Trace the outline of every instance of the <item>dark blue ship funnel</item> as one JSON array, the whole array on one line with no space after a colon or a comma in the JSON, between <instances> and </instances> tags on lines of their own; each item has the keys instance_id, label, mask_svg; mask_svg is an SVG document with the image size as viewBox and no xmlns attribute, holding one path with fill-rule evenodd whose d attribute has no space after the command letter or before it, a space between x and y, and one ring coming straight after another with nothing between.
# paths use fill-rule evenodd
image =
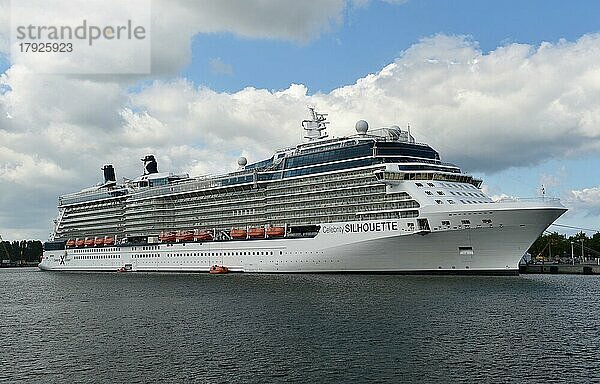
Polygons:
<instances>
[{"instance_id":1,"label":"dark blue ship funnel","mask_svg":"<svg viewBox=\"0 0 600 384\"><path fill-rule=\"evenodd\" d=\"M157 162L154 156L155 155L146 155L144 159L140 159L144 162L144 175L158 173L157 164Z\"/></svg>"},{"instance_id":2,"label":"dark blue ship funnel","mask_svg":"<svg viewBox=\"0 0 600 384\"><path fill-rule=\"evenodd\" d=\"M115 171L113 165L107 164L109 165L104 165L102 169L103 170L104 178L104 183L107 184L111 183L115 183L116 181Z\"/></svg>"}]
</instances>

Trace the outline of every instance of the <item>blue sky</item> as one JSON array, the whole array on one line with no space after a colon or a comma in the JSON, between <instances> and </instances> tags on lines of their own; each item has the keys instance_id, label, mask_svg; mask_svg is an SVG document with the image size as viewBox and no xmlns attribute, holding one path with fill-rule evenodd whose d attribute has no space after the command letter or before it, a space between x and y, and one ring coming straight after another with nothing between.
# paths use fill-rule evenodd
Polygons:
<instances>
[{"instance_id":1,"label":"blue sky","mask_svg":"<svg viewBox=\"0 0 600 384\"><path fill-rule=\"evenodd\" d=\"M194 37L192 45L193 61L181 74L198 84L206 85L215 90L233 92L250 85L257 88L278 89L286 88L292 83L301 83L307 85L310 93L327 92L340 86L354 83L359 78L377 71L400 55L400 53L422 38L440 33L452 35L467 35L477 42L483 51L489 51L508 42L526 43L536 46L544 41L575 40L584 34L600 32L600 24L597 16L600 11L600 3L593 1L566 2L562 1L412 1L396 4L379 1L373 1L364 6L350 6L345 9L343 21L332 27L318 38L306 43L238 37L230 33L200 34ZM233 74L225 75L211 72L209 58L219 58L233 67Z\"/></svg>"},{"instance_id":2,"label":"blue sky","mask_svg":"<svg viewBox=\"0 0 600 384\"><path fill-rule=\"evenodd\" d=\"M44 238L56 213L56 196L97 183L100 164L115 163L118 176L134 177L140 169L136 159L146 153L157 153L160 169L193 174L220 173L231 170L240 154L254 161L270 156L274 148L295 143L307 103L329 113L334 134L352 134L355 120L367 119L373 126L410 123L417 140L431 143L448 160L483 179L488 193L493 196L535 196L543 183L548 195L560 197L571 210L558 222L579 227L600 229L600 107L600 1L441 1L327 0L308 2L275 0L209 1L151 0L155 21L152 27L152 64L159 64L162 72L143 77L45 76L33 73L22 63L9 63L6 44L7 0L0 0L0 109L0 233L7 238ZM119 1L105 0L103 8L119 10ZM68 1L63 1L72 19L79 16ZM27 215L14 211L14 206L25 207Z\"/></svg>"}]
</instances>

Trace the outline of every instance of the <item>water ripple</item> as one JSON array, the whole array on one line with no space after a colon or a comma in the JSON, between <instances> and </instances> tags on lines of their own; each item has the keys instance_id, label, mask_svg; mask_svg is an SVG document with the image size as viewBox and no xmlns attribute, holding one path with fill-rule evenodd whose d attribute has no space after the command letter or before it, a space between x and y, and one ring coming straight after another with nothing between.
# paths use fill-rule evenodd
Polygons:
<instances>
[{"instance_id":1,"label":"water ripple","mask_svg":"<svg viewBox=\"0 0 600 384\"><path fill-rule=\"evenodd\" d=\"M34 269L0 270L0 288L3 292L0 322L3 352L0 367L0 383L65 383L102 383L125 382L137 383L320 382L496 382L600 382L600 362L596 356L600 346L600 327L597 310L600 293L600 278L593 276L454 277L450 276L291 275L239 275L215 276L194 274L77 274L41 273Z\"/></svg>"}]
</instances>

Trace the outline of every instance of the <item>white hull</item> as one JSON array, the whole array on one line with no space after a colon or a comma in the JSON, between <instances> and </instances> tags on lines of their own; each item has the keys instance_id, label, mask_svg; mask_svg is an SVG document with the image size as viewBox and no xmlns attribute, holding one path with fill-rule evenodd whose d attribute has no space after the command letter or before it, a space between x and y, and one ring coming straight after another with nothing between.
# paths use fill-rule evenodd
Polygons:
<instances>
[{"instance_id":1,"label":"white hull","mask_svg":"<svg viewBox=\"0 0 600 384\"><path fill-rule=\"evenodd\" d=\"M44 270L63 271L115 271L122 267L141 272L208 272L211 265L224 265L234 272L285 273L363 272L372 273L497 273L502 274L517 273L520 259L537 237L566 210L558 202L512 203L490 203L455 207L443 211L436 207L423 207L420 217L427 218L432 231L416 231L407 226L409 219L323 224L318 235L313 238L293 238L165 244L147 244L136 246L101 248L81 248L45 252L39 267ZM491 224L482 224L481 216L494 217ZM452 219L452 225L443 228L439 222ZM470 221L469 226L459 224L466 219Z\"/></svg>"}]
</instances>

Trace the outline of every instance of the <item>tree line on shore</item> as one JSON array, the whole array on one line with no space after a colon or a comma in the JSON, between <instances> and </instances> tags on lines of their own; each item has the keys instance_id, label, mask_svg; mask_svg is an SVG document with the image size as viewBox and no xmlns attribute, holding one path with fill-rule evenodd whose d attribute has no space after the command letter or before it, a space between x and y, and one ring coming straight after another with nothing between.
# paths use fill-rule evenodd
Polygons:
<instances>
[{"instance_id":1,"label":"tree line on shore","mask_svg":"<svg viewBox=\"0 0 600 384\"><path fill-rule=\"evenodd\" d=\"M43 251L42 242L38 240L23 240L21 241L12 241L14 242L4 241L0 243L0 262L18 263L21 262L37 262L39 261Z\"/></svg>"},{"instance_id":2,"label":"tree line on shore","mask_svg":"<svg viewBox=\"0 0 600 384\"><path fill-rule=\"evenodd\" d=\"M534 257L543 258L549 260L560 258L570 258L573 251L573 256L577 258L582 256L582 243L583 245L583 254L584 258L600 258L600 231L589 237L584 231L571 236L567 236L556 232L542 234L534 243L530 248L528 252Z\"/></svg>"}]
</instances>

